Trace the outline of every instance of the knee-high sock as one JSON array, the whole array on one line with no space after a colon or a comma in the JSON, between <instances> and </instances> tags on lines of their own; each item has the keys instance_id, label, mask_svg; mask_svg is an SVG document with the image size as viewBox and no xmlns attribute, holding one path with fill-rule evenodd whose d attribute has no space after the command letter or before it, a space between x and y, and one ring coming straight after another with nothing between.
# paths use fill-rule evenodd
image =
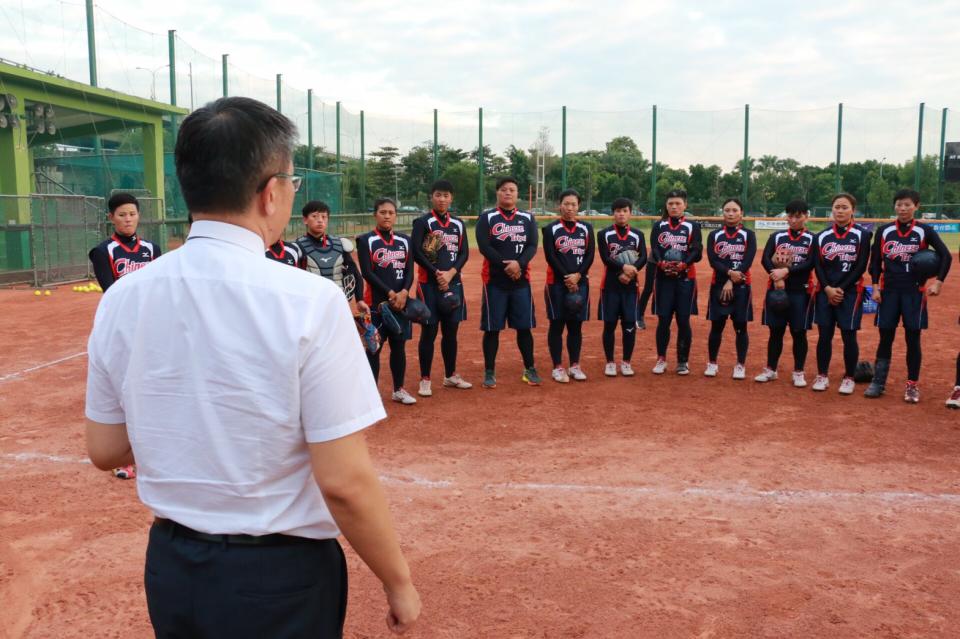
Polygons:
<instances>
[{"instance_id":1,"label":"knee-high sock","mask_svg":"<svg viewBox=\"0 0 960 639\"><path fill-rule=\"evenodd\" d=\"M658 357L662 359L666 358L667 349L671 335L671 326L672 318L660 316L658 319L658 323L656 331L656 345ZM612 361L611 357L608 361Z\"/></svg>"},{"instance_id":2,"label":"knee-high sock","mask_svg":"<svg viewBox=\"0 0 960 639\"><path fill-rule=\"evenodd\" d=\"M689 316L677 316L678 333L677 338L677 350L678 362L688 362L692 341L692 329Z\"/></svg>"},{"instance_id":3,"label":"knee-high sock","mask_svg":"<svg viewBox=\"0 0 960 639\"><path fill-rule=\"evenodd\" d=\"M629 323L621 320L622 332L622 341L623 361L629 362L631 360L635 345L636 339L636 323Z\"/></svg>"},{"instance_id":4,"label":"knee-high sock","mask_svg":"<svg viewBox=\"0 0 960 639\"><path fill-rule=\"evenodd\" d=\"M733 322L736 337L735 341L738 364L745 364L749 345L749 336L746 322Z\"/></svg>"},{"instance_id":5,"label":"knee-high sock","mask_svg":"<svg viewBox=\"0 0 960 639\"><path fill-rule=\"evenodd\" d=\"M529 368L534 366L534 342L531 329L521 329L517 331L517 344L522 357L524 368Z\"/></svg>"},{"instance_id":6,"label":"knee-high sock","mask_svg":"<svg viewBox=\"0 0 960 639\"><path fill-rule=\"evenodd\" d=\"M567 321L567 348L571 364L578 364L582 348L582 321Z\"/></svg>"},{"instance_id":7,"label":"knee-high sock","mask_svg":"<svg viewBox=\"0 0 960 639\"><path fill-rule=\"evenodd\" d=\"M405 340L399 337L389 339L390 347L390 355L389 359L394 391L403 388L406 365Z\"/></svg>"},{"instance_id":8,"label":"knee-high sock","mask_svg":"<svg viewBox=\"0 0 960 639\"><path fill-rule=\"evenodd\" d=\"M497 354L499 346L499 331L486 331L483 336L482 343L485 369L490 370L495 370Z\"/></svg>"},{"instance_id":9,"label":"knee-high sock","mask_svg":"<svg viewBox=\"0 0 960 639\"><path fill-rule=\"evenodd\" d=\"M718 319L712 320L711 327L708 338L708 357L710 362L716 362L722 341L723 332L726 322L726 315Z\"/></svg>"},{"instance_id":10,"label":"knee-high sock","mask_svg":"<svg viewBox=\"0 0 960 639\"><path fill-rule=\"evenodd\" d=\"M791 334L793 341L794 371L801 371L805 368L805 363L808 351L807 330L791 330Z\"/></svg>"},{"instance_id":11,"label":"knee-high sock","mask_svg":"<svg viewBox=\"0 0 960 639\"><path fill-rule=\"evenodd\" d=\"M922 360L921 333L920 329L905 329L906 354L908 373L907 379L914 382L919 381L919 377Z\"/></svg>"},{"instance_id":12,"label":"knee-high sock","mask_svg":"<svg viewBox=\"0 0 960 639\"><path fill-rule=\"evenodd\" d=\"M427 324L422 326L418 346L418 353L421 378L429 378L431 374L433 355L434 357L434 345L439 326L438 324Z\"/></svg>"},{"instance_id":13,"label":"knee-high sock","mask_svg":"<svg viewBox=\"0 0 960 639\"><path fill-rule=\"evenodd\" d=\"M845 376L853 377L859 357L859 347L856 330L841 329L841 335L843 346L843 353L845 369Z\"/></svg>"},{"instance_id":14,"label":"knee-high sock","mask_svg":"<svg viewBox=\"0 0 960 639\"><path fill-rule=\"evenodd\" d=\"M607 362L614 362L614 352L615 334L618 321L605 321L603 326L602 341L605 357ZM658 329L658 337L659 335L659 327Z\"/></svg>"},{"instance_id":15,"label":"knee-high sock","mask_svg":"<svg viewBox=\"0 0 960 639\"><path fill-rule=\"evenodd\" d=\"M548 347L554 368L559 367L562 362L562 353L563 331L565 324L565 320L550 320L548 332Z\"/></svg>"},{"instance_id":16,"label":"knee-high sock","mask_svg":"<svg viewBox=\"0 0 960 639\"><path fill-rule=\"evenodd\" d=\"M832 324L827 326L819 325L819 336L817 346L817 362L818 374L823 375L827 375L832 357L832 341L834 336L836 325Z\"/></svg>"},{"instance_id":17,"label":"knee-high sock","mask_svg":"<svg viewBox=\"0 0 960 639\"><path fill-rule=\"evenodd\" d=\"M441 352L444 365L445 377L451 377L456 371L456 366L458 350L458 335L459 322L447 320L441 321L442 336L441 341Z\"/></svg>"},{"instance_id":18,"label":"knee-high sock","mask_svg":"<svg viewBox=\"0 0 960 639\"><path fill-rule=\"evenodd\" d=\"M786 331L786 325L782 326L773 326L769 327L769 337L767 351L767 367L772 370L776 370L778 365L779 360L782 353L784 336Z\"/></svg>"}]
</instances>

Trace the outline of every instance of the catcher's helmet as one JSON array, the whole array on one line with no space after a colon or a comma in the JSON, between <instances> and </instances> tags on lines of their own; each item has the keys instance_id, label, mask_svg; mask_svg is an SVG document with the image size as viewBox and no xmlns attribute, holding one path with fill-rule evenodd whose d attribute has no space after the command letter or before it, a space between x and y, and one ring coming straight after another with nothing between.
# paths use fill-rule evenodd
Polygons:
<instances>
[{"instance_id":1,"label":"catcher's helmet","mask_svg":"<svg viewBox=\"0 0 960 639\"><path fill-rule=\"evenodd\" d=\"M459 295L455 292L451 290L447 290L441 294L437 302L437 309L440 314L448 315L459 309L462 305L462 301Z\"/></svg>"},{"instance_id":2,"label":"catcher's helmet","mask_svg":"<svg viewBox=\"0 0 960 639\"><path fill-rule=\"evenodd\" d=\"M567 291L564 296L563 302L567 317L574 317L580 314L585 304L585 296L579 289L576 291Z\"/></svg>"},{"instance_id":3,"label":"catcher's helmet","mask_svg":"<svg viewBox=\"0 0 960 639\"><path fill-rule=\"evenodd\" d=\"M858 383L868 383L872 381L874 376L874 368L871 362L867 361L859 361L856 366L854 374L854 381Z\"/></svg>"},{"instance_id":4,"label":"catcher's helmet","mask_svg":"<svg viewBox=\"0 0 960 639\"><path fill-rule=\"evenodd\" d=\"M639 255L637 251L630 249L628 249L617 254L614 260L620 265L633 264L639 259Z\"/></svg>"},{"instance_id":5,"label":"catcher's helmet","mask_svg":"<svg viewBox=\"0 0 960 639\"><path fill-rule=\"evenodd\" d=\"M664 252L663 257L663 261L672 262L682 262L685 256L683 252L675 248L671 248Z\"/></svg>"},{"instance_id":6,"label":"catcher's helmet","mask_svg":"<svg viewBox=\"0 0 960 639\"><path fill-rule=\"evenodd\" d=\"M770 288L766 295L766 308L773 313L781 314L785 312L789 309L789 298L785 290Z\"/></svg>"},{"instance_id":7,"label":"catcher's helmet","mask_svg":"<svg viewBox=\"0 0 960 639\"><path fill-rule=\"evenodd\" d=\"M909 263L909 269L914 275L917 281L921 284L938 273L940 268L940 256L933 250L926 249L919 251L912 256Z\"/></svg>"},{"instance_id":8,"label":"catcher's helmet","mask_svg":"<svg viewBox=\"0 0 960 639\"><path fill-rule=\"evenodd\" d=\"M424 324L430 319L431 315L429 308L423 302L417 298L411 296L407 301L402 313L405 318L409 320L420 324Z\"/></svg>"},{"instance_id":9,"label":"catcher's helmet","mask_svg":"<svg viewBox=\"0 0 960 639\"><path fill-rule=\"evenodd\" d=\"M380 327L382 331L389 336L399 336L402 332L402 327L400 321L394 312L390 307L388 302L383 302L378 305L378 311L381 318Z\"/></svg>"}]
</instances>

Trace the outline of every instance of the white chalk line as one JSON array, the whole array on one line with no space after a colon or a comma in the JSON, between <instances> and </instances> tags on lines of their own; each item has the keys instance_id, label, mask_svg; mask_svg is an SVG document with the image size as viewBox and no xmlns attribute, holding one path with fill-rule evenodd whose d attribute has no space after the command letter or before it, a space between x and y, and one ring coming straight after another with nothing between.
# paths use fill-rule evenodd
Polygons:
<instances>
[{"instance_id":1,"label":"white chalk line","mask_svg":"<svg viewBox=\"0 0 960 639\"><path fill-rule=\"evenodd\" d=\"M21 377L32 372L46 368L86 355L87 351L83 351L62 358L41 364L16 372L5 375L0 378L0 382L4 382L13 379Z\"/></svg>"},{"instance_id":2,"label":"white chalk line","mask_svg":"<svg viewBox=\"0 0 960 639\"><path fill-rule=\"evenodd\" d=\"M905 491L857 491L792 489L760 490L741 484L735 486L715 488L698 487L674 488L659 486L617 486L597 484L545 483L531 482L501 482L474 484L464 484L451 480L434 480L414 475L380 474L380 480L390 485L412 485L434 490L478 490L488 492L525 492L603 494L674 499L679 498L706 498L719 500L753 502L762 501L777 502L870 501L894 503L941 503L960 506L960 494L948 493L924 493ZM31 452L0 454L0 459L22 462L37 462L90 464L90 460L86 458L53 455Z\"/></svg>"}]
</instances>

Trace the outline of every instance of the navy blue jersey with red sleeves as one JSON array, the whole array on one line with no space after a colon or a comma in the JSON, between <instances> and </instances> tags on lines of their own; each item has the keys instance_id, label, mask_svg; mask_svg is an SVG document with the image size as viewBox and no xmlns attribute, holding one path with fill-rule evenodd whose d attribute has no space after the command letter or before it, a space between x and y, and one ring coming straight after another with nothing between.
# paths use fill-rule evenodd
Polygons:
<instances>
[{"instance_id":1,"label":"navy blue jersey with red sleeves","mask_svg":"<svg viewBox=\"0 0 960 639\"><path fill-rule=\"evenodd\" d=\"M546 283L551 284L562 281L565 276L579 272L585 279L593 262L595 253L593 229L589 223L577 220L572 222L558 220L547 225L542 229L544 254L547 264Z\"/></svg>"},{"instance_id":2,"label":"navy blue jersey with red sleeves","mask_svg":"<svg viewBox=\"0 0 960 639\"><path fill-rule=\"evenodd\" d=\"M870 250L871 232L865 228L855 223L840 228L835 224L816 235L817 253L815 264L816 273L821 288L828 286L844 289L850 289L860 284L868 263Z\"/></svg>"},{"instance_id":3,"label":"navy blue jersey with red sleeves","mask_svg":"<svg viewBox=\"0 0 960 639\"><path fill-rule=\"evenodd\" d=\"M397 292L411 287L413 283L413 263L410 238L403 234L374 230L356 237L357 251L361 274L368 285L364 290L365 301L372 306L388 300L390 291Z\"/></svg>"},{"instance_id":4,"label":"navy blue jersey with red sleeves","mask_svg":"<svg viewBox=\"0 0 960 639\"><path fill-rule=\"evenodd\" d=\"M434 282L436 271L447 271L455 267L457 273L453 281L459 281L461 273L469 255L469 246L465 224L459 218L447 214L441 215L433 211L414 220L411 235L413 257L418 266L417 278L420 283ZM423 242L427 234L432 234L440 237L442 243L435 262L431 262L423 251Z\"/></svg>"},{"instance_id":5,"label":"navy blue jersey with red sleeves","mask_svg":"<svg viewBox=\"0 0 960 639\"><path fill-rule=\"evenodd\" d=\"M708 261L713 269L712 283L723 285L729 279L727 273L732 270L742 272L746 277L746 284L751 284L751 276L750 272L756 253L756 237L754 232L739 225L731 227L726 226L711 232L708 237L707 246Z\"/></svg>"},{"instance_id":6,"label":"navy blue jersey with red sleeves","mask_svg":"<svg viewBox=\"0 0 960 639\"><path fill-rule=\"evenodd\" d=\"M632 228L628 225L622 227L612 225L601 230L598 234L597 245L600 258L604 265L604 277L601 285L601 289L628 290L636 289L637 285L636 278L626 285L619 281L619 276L623 271L623 265L617 260L617 256L626 251L632 250L637 252L639 258L632 264L640 271L647 263L647 255L644 235L641 231Z\"/></svg>"},{"instance_id":7,"label":"navy blue jersey with red sleeves","mask_svg":"<svg viewBox=\"0 0 960 639\"><path fill-rule=\"evenodd\" d=\"M816 238L813 233L805 229L796 233L789 230L775 232L769 237L761 258L761 264L768 273L776 268L773 263L773 257L778 250L787 250L792 256L792 262L788 267L789 273L785 281L785 289L789 291L798 291L813 290L813 271L816 252Z\"/></svg>"},{"instance_id":8,"label":"navy blue jersey with red sleeves","mask_svg":"<svg viewBox=\"0 0 960 639\"><path fill-rule=\"evenodd\" d=\"M269 259L292 266L299 268L305 268L304 258L302 250L298 244L281 240L267 248L264 255Z\"/></svg>"},{"instance_id":9,"label":"navy blue jersey with red sleeves","mask_svg":"<svg viewBox=\"0 0 960 639\"><path fill-rule=\"evenodd\" d=\"M539 233L533 214L517 209L508 212L498 208L485 211L479 216L475 230L478 248L484 256L481 274L484 284L494 284L502 288L519 288L529 285L530 275L529 266L537 251ZM518 280L512 280L504 271L505 261L518 261L523 276Z\"/></svg>"},{"instance_id":10,"label":"navy blue jersey with red sleeves","mask_svg":"<svg viewBox=\"0 0 960 639\"><path fill-rule=\"evenodd\" d=\"M902 224L897 221L882 225L875 233L869 269L873 282L885 290L917 290L918 283L910 269L910 260L914 254L929 247L935 250L940 258L940 270L936 277L943 282L950 268L952 259L949 251L936 231L929 225L912 219L908 224Z\"/></svg>"},{"instance_id":11,"label":"navy blue jersey with red sleeves","mask_svg":"<svg viewBox=\"0 0 960 639\"><path fill-rule=\"evenodd\" d=\"M160 257L161 251L158 246L136 235L126 236L114 233L110 238L102 242L89 251L88 256L94 267L95 274L101 288L105 291L118 279L123 276L145 267L148 263Z\"/></svg>"},{"instance_id":12,"label":"navy blue jersey with red sleeves","mask_svg":"<svg viewBox=\"0 0 960 639\"><path fill-rule=\"evenodd\" d=\"M651 229L650 252L650 261L657 264L661 262L666 251L672 249L676 249L684 255L683 262L687 267L684 273L680 273L680 279L692 279L696 278L695 263L700 261L703 256L702 231L698 222L689 220L682 216L678 218L668 218L654 222Z\"/></svg>"}]
</instances>

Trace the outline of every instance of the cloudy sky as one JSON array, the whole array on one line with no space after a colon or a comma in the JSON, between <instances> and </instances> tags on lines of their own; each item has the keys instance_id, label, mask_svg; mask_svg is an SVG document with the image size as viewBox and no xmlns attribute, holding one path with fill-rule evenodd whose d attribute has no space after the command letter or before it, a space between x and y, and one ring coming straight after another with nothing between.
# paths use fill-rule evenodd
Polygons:
<instances>
[{"instance_id":1,"label":"cloudy sky","mask_svg":"<svg viewBox=\"0 0 960 639\"><path fill-rule=\"evenodd\" d=\"M960 5L955 0L766 2L739 0L705 2L532 0L471 2L340 0L322 2L97 0L101 85L168 100L167 70L148 72L166 63L166 29L177 29L181 58L191 58L196 103L217 95L220 54L230 53L232 88L272 99L275 74L282 73L289 92L286 111L305 112L300 91L313 88L317 101L341 101L350 112L367 111L368 132L404 146L430 136L432 108L439 109L448 141L466 147L473 138L477 107L483 106L493 145L529 146L541 126L548 126L552 145L559 147L559 107L570 108L568 149L596 146L612 133L629 133L642 148L650 144L650 105L658 104L663 141L658 137L658 155L668 160L671 146L691 147L702 161L722 161L742 150L743 105L749 102L758 145L774 149L796 144L818 161L835 154L836 104L846 103L850 153L895 159L916 145L918 104L926 101L930 144L939 143L940 107L960 108L960 67L957 63ZM83 80L87 75L83 4L78 0L0 0L0 56ZM185 104L189 79L178 80L179 103ZM879 134L896 135L897 142L869 142ZM960 113L948 131L960 140ZM318 127L328 137L329 125Z\"/></svg>"}]
</instances>

